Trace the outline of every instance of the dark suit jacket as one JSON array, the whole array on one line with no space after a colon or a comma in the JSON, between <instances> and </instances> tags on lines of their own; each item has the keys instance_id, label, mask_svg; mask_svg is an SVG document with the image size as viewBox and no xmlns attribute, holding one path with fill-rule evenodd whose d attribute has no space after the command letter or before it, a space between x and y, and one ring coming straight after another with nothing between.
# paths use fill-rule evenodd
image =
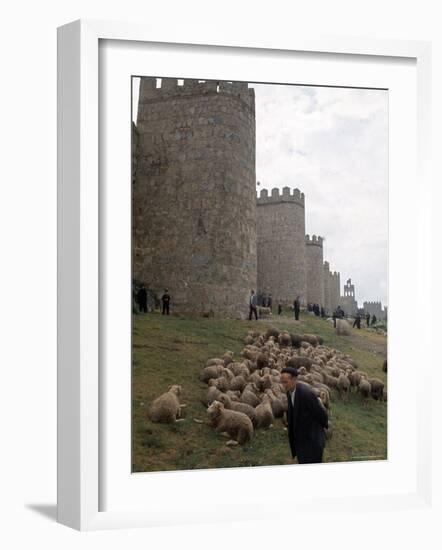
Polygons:
<instances>
[{"instance_id":1,"label":"dark suit jacket","mask_svg":"<svg viewBox=\"0 0 442 550\"><path fill-rule=\"evenodd\" d=\"M318 399L308 387L301 383L297 383L295 393L294 406L292 406L291 397L289 392L287 392L288 405L287 416L289 441L293 458L297 455L299 463L317 462L322 459L322 454L325 444L325 434L324 429L328 427L328 416L324 407L319 403Z\"/></svg>"}]
</instances>

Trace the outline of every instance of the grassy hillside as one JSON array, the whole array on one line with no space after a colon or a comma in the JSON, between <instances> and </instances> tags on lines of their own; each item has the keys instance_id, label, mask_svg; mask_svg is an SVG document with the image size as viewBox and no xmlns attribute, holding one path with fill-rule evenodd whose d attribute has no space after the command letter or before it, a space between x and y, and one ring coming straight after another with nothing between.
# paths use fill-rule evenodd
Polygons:
<instances>
[{"instance_id":1,"label":"grassy hillside","mask_svg":"<svg viewBox=\"0 0 442 550\"><path fill-rule=\"evenodd\" d=\"M264 331L269 325L295 332L306 332L322 335L324 343L351 355L369 376L375 376L386 382L386 377L381 368L383 359L386 355L386 337L364 330L356 331L349 337L335 336L332 324L309 315L301 316L301 322L297 324L290 315L256 322L185 317L172 315L168 317L155 313L145 315L134 315L133 336L133 405L132 420L133 442L133 472L286 464L293 463L289 450L287 434L280 419L276 420L273 429L257 430L251 444L243 447L226 447L224 438L207 425L206 410L201 401L208 387L199 380L199 374L207 359L221 355L227 350L232 350L238 358L247 331L252 328ZM352 394L348 402L343 404L333 392L330 418L333 424L333 435L325 450L324 461L328 462L387 458L387 404L371 400L368 408L362 408L359 394ZM172 384L180 384L183 388L182 402L187 404L185 411L186 420L172 425L153 423L147 418L148 405ZM196 423L193 419L203 420L204 424Z\"/></svg>"}]
</instances>

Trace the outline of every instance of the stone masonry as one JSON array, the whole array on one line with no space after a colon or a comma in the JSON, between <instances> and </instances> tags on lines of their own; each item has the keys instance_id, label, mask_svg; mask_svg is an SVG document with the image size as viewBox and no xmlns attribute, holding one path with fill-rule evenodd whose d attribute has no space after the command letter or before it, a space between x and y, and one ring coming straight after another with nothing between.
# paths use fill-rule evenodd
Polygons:
<instances>
[{"instance_id":1,"label":"stone masonry","mask_svg":"<svg viewBox=\"0 0 442 550\"><path fill-rule=\"evenodd\" d=\"M307 303L318 304L324 307L324 287L323 264L323 238L319 236L313 235L311 236L305 235L306 265Z\"/></svg>"},{"instance_id":2,"label":"stone masonry","mask_svg":"<svg viewBox=\"0 0 442 550\"><path fill-rule=\"evenodd\" d=\"M132 197L133 281L144 284L158 299L167 287L172 297L173 310L178 312L244 318L247 314L251 288L261 295L272 295L273 304L292 305L297 295L303 304L318 303L330 316L339 304L347 314L354 314L357 306L351 281L344 287L344 296L340 295L340 273L331 271L329 262L323 260L323 237L305 235L305 196L298 189L264 190L256 197L255 152L255 91L243 82L184 80L182 84L172 78L163 78L143 77L140 83L137 123L132 125ZM364 309L379 312L380 303L364 303Z\"/></svg>"},{"instance_id":3,"label":"stone masonry","mask_svg":"<svg viewBox=\"0 0 442 550\"><path fill-rule=\"evenodd\" d=\"M166 287L172 296L173 305L176 311L231 317L244 316L247 312L250 289L256 289L257 277L255 166L255 115L254 92L247 83L187 80L180 86L175 78L163 79L159 88L156 78L141 77L137 123L138 159L133 188L133 278L142 281L160 296Z\"/></svg>"},{"instance_id":4,"label":"stone masonry","mask_svg":"<svg viewBox=\"0 0 442 550\"><path fill-rule=\"evenodd\" d=\"M304 194L297 189L290 191L289 187L284 187L281 194L277 188L272 189L270 197L267 190L262 190L257 201L257 223L258 287L260 292L267 294L272 294L274 304L280 303L284 305L293 304L294 299L299 295L301 303L305 304L307 295L306 281L305 246L305 201Z\"/></svg>"}]
</instances>

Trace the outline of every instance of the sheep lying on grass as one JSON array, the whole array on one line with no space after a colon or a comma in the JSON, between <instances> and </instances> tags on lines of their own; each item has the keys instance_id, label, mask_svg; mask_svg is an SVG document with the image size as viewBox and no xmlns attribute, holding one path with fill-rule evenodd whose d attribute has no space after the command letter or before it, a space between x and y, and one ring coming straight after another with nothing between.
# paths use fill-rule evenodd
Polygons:
<instances>
[{"instance_id":1,"label":"sheep lying on grass","mask_svg":"<svg viewBox=\"0 0 442 550\"><path fill-rule=\"evenodd\" d=\"M214 401L207 410L208 415L211 423L217 432L225 432L239 444L244 444L249 442L252 438L254 432L252 422L246 414L237 411L225 409L224 405L218 401Z\"/></svg>"},{"instance_id":2,"label":"sheep lying on grass","mask_svg":"<svg viewBox=\"0 0 442 550\"><path fill-rule=\"evenodd\" d=\"M149 417L152 422L175 422L181 415L181 407L185 406L180 404L179 399L182 389L180 385L172 385L167 392L163 394L154 400L151 405L148 413Z\"/></svg>"}]
</instances>

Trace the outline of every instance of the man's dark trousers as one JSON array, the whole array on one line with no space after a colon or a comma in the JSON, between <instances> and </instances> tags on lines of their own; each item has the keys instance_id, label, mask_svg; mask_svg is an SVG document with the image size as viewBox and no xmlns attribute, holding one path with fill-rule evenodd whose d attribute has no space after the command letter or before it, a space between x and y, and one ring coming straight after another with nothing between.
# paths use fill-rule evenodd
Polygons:
<instances>
[{"instance_id":1,"label":"man's dark trousers","mask_svg":"<svg viewBox=\"0 0 442 550\"><path fill-rule=\"evenodd\" d=\"M257 309L255 306L250 305L249 318L249 320L252 320L252 314L254 315L256 320L258 320Z\"/></svg>"}]
</instances>

